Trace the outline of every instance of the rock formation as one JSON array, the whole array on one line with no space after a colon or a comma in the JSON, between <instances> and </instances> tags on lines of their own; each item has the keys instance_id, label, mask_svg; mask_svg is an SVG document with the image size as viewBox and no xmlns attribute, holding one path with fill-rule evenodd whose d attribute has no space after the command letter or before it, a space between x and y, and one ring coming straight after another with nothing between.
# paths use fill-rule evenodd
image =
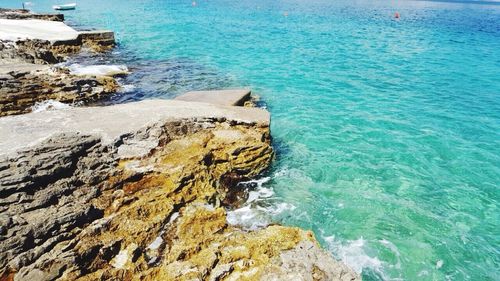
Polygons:
<instances>
[{"instance_id":1,"label":"rock formation","mask_svg":"<svg viewBox=\"0 0 500 281\"><path fill-rule=\"evenodd\" d=\"M269 128L269 113L263 109L231 106L252 104L249 90L208 92L193 92L174 101L154 100L104 107L82 107L29 113L34 103L50 99L66 103L85 103L102 98L116 91L119 85L112 77L72 74L68 69L52 67L83 48L99 51L107 50L115 44L113 32L77 32L61 23L63 15L36 15L23 10L0 10L0 21L9 25L0 26L0 30L16 33L17 24L8 20L29 20L28 27L35 22L44 23L24 33L15 34L9 38L27 37L20 40L0 39L0 117L0 146L0 280L304 280L360 280L359 276L320 248L312 233L298 228L274 225L251 231L227 223L225 208L233 204L241 191L236 185L257 176L267 168L273 157ZM37 31L53 27L65 34Z\"/></svg>"},{"instance_id":2,"label":"rock formation","mask_svg":"<svg viewBox=\"0 0 500 281\"><path fill-rule=\"evenodd\" d=\"M56 100L60 102L74 104L82 104L98 100L111 94L116 92L119 87L118 83L112 77L100 76L84 76L72 75L66 70L57 68L53 69L46 68L29 71L12 71L6 74L0 74L0 116L4 116L31 112L32 108L37 102L41 102L47 100Z\"/></svg>"},{"instance_id":3,"label":"rock formation","mask_svg":"<svg viewBox=\"0 0 500 281\"><path fill-rule=\"evenodd\" d=\"M190 102L155 100L105 107L67 109L0 118L0 249L0 279L9 280L359 280L359 276L321 250L312 233L295 228L275 225L254 231L247 231L227 224L224 206L236 183L256 176L266 169L273 157L269 131L269 115L264 109L224 106Z\"/></svg>"},{"instance_id":4,"label":"rock formation","mask_svg":"<svg viewBox=\"0 0 500 281\"><path fill-rule=\"evenodd\" d=\"M64 21L64 15L62 14L39 14L33 13L28 10L24 9L8 9L0 8L0 19L14 19L18 20L25 19L36 19L52 21Z\"/></svg>"},{"instance_id":5,"label":"rock formation","mask_svg":"<svg viewBox=\"0 0 500 281\"><path fill-rule=\"evenodd\" d=\"M37 102L52 99L65 103L73 103L78 102L87 103L104 98L118 90L119 86L113 78L96 75L88 75L80 76L71 74L61 67L49 69L46 65L52 65L63 61L69 56L79 52L83 49L87 49L99 52L108 50L114 46L115 42L113 32L105 31L92 31L78 32L59 22L41 21L7 20L11 18L28 18L44 19L44 15L40 15L28 13L24 10L5 10L0 10L0 20L9 23L9 27L0 25L0 31L6 28L7 39L0 37L0 116L19 114L30 112L33 105ZM50 32L53 24L55 28L61 28L65 31L64 40L54 40L44 39ZM17 35L7 34L18 24L23 24L22 32ZM10 40L18 36L26 36L30 37L17 40ZM48 26L38 26L39 22ZM53 38L53 35L46 38Z\"/></svg>"}]
</instances>

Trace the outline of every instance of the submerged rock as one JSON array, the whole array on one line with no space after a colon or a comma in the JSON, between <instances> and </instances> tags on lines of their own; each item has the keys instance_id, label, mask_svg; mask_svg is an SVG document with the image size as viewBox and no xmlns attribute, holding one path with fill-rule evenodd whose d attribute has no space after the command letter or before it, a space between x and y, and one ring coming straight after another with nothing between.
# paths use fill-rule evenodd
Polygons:
<instances>
[{"instance_id":1,"label":"submerged rock","mask_svg":"<svg viewBox=\"0 0 500 281\"><path fill-rule=\"evenodd\" d=\"M321 250L311 232L276 225L253 231L245 231L227 223L226 212L222 205L228 189L237 179L253 178L267 168L273 156L269 131L269 114L264 110L256 108L218 106L202 103L163 100L134 103L97 108L76 108L0 118L0 278L20 280L318 280L359 280L359 276ZM230 177L231 181L221 180Z\"/></svg>"}]
</instances>

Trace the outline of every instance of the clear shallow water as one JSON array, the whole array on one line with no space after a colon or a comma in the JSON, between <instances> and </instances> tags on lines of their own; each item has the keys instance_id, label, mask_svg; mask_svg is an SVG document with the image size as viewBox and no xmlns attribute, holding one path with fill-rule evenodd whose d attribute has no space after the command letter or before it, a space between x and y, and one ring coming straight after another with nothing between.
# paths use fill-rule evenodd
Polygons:
<instances>
[{"instance_id":1,"label":"clear shallow water","mask_svg":"<svg viewBox=\"0 0 500 281\"><path fill-rule=\"evenodd\" d=\"M245 223L273 220L312 229L325 247L358 270L362 270L365 280L393 279L416 280L500 280L500 6L494 3L403 1L394 2L297 0L279 1L228 1L222 0L200 1L193 7L191 1L154 1L81 0L76 11L66 13L69 21L80 26L108 28L117 31L120 46L116 52L90 61L125 63L136 72L123 83L136 85L131 91L115 98L114 102L157 97L169 98L187 90L247 86L263 97L272 115L272 131L278 155L266 178L257 184L250 207L231 214L231 219ZM36 1L33 10L46 11L56 1ZM18 1L2 0L2 6L18 6ZM400 11L401 20L391 18L395 11Z\"/></svg>"}]
</instances>

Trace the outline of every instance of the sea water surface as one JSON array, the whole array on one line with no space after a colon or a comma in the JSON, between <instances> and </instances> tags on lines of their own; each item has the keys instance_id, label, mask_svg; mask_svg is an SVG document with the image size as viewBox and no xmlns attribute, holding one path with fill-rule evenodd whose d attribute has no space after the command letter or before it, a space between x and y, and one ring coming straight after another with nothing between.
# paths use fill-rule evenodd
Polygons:
<instances>
[{"instance_id":1,"label":"sea water surface","mask_svg":"<svg viewBox=\"0 0 500 281\"><path fill-rule=\"evenodd\" d=\"M115 30L120 46L112 53L100 57L82 56L77 63L126 63L134 73L122 81L127 91L113 98L112 103L152 98L171 98L187 90L250 86L272 113L272 131L277 157L270 170L261 180L248 183L252 190L248 204L229 213L229 221L253 228L271 221L312 229L324 247L363 275L364 280L500 280L500 4L492 1L255 0L240 1L218 0L129 0L79 0L77 10L65 12L68 21L79 28L96 27ZM36 11L47 11L59 1L35 0L31 8ZM0 0L1 6L19 7L19 1ZM402 17L398 20L393 16L397 10Z\"/></svg>"}]
</instances>

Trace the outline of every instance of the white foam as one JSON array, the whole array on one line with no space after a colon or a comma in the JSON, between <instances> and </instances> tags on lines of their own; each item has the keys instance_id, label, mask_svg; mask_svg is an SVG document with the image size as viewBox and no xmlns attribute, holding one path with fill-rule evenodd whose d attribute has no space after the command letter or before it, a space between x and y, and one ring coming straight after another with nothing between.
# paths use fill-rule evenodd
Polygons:
<instances>
[{"instance_id":1,"label":"white foam","mask_svg":"<svg viewBox=\"0 0 500 281\"><path fill-rule=\"evenodd\" d=\"M389 241L385 239L381 239L383 240L379 240L380 243L393 252L397 259L397 263L395 265L391 265L391 267L396 267L394 268L399 269L401 268L401 264L400 253L396 245Z\"/></svg>"},{"instance_id":2,"label":"white foam","mask_svg":"<svg viewBox=\"0 0 500 281\"><path fill-rule=\"evenodd\" d=\"M134 91L136 87L135 85L129 84L125 84L121 85L121 87L120 92L124 93L128 93Z\"/></svg>"},{"instance_id":3,"label":"white foam","mask_svg":"<svg viewBox=\"0 0 500 281\"><path fill-rule=\"evenodd\" d=\"M381 271L382 267L382 262L376 257L371 257L367 255L364 248L365 246L365 241L362 237L360 239L352 241L340 248L339 254L340 258L345 262L353 267L357 272L361 272L363 268L370 268L376 271Z\"/></svg>"},{"instance_id":4,"label":"white foam","mask_svg":"<svg viewBox=\"0 0 500 281\"><path fill-rule=\"evenodd\" d=\"M362 272L363 268L368 268L378 273L382 276L384 276L383 271L383 263L376 257L372 257L367 254L365 250L366 245L366 241L362 237L356 240L350 241L344 244L336 241L334 236L323 236L323 238L327 243L330 251L334 253L340 260L349 266L358 273Z\"/></svg>"},{"instance_id":5,"label":"white foam","mask_svg":"<svg viewBox=\"0 0 500 281\"><path fill-rule=\"evenodd\" d=\"M244 206L244 207L227 212L227 220L228 224L232 225L236 225L241 227L247 230L254 230L265 227L270 224L270 220L268 216L258 210L254 209L249 205Z\"/></svg>"},{"instance_id":6,"label":"white foam","mask_svg":"<svg viewBox=\"0 0 500 281\"><path fill-rule=\"evenodd\" d=\"M261 188L259 189L254 191L250 191L249 194L247 201L248 202L250 203L251 202L257 201L263 198L268 198L273 196L274 195L274 191L272 189L266 188Z\"/></svg>"},{"instance_id":7,"label":"white foam","mask_svg":"<svg viewBox=\"0 0 500 281\"><path fill-rule=\"evenodd\" d=\"M254 206L251 204L247 204L240 208L233 210L227 211L227 220L228 224L232 225L236 225L241 227L247 230L254 230L262 228L267 226L273 221L273 217L278 215L288 210L293 210L296 208L292 204L286 203L280 203L267 206L260 206L258 205Z\"/></svg>"},{"instance_id":8,"label":"white foam","mask_svg":"<svg viewBox=\"0 0 500 281\"><path fill-rule=\"evenodd\" d=\"M78 75L86 75L107 76L111 76L127 74L129 73L127 66L123 65L89 65L85 66L78 64L72 64L68 66L71 74Z\"/></svg>"},{"instance_id":9,"label":"white foam","mask_svg":"<svg viewBox=\"0 0 500 281\"><path fill-rule=\"evenodd\" d=\"M239 184L255 185L249 193L246 203L240 208L233 210L227 211L227 220L229 225L236 225L248 230L255 230L267 226L274 221L273 217L278 215L286 211L294 210L296 208L291 204L282 202L280 203L275 203L269 202L275 193L271 188L263 186L272 179L269 177L264 177L262 178L241 183Z\"/></svg>"},{"instance_id":10,"label":"white foam","mask_svg":"<svg viewBox=\"0 0 500 281\"><path fill-rule=\"evenodd\" d=\"M247 203L258 201L262 199L269 198L273 196L274 195L274 191L272 189L263 187L263 184L267 183L270 179L270 177L264 177L264 178L256 180L246 181L248 182L243 182L240 184L256 184L257 186L255 189L250 191L248 196Z\"/></svg>"},{"instance_id":11,"label":"white foam","mask_svg":"<svg viewBox=\"0 0 500 281\"><path fill-rule=\"evenodd\" d=\"M33 113L34 112L41 112L51 110L57 110L70 108L71 106L67 104L65 104L55 100L47 100L45 101L34 103L36 104L31 107Z\"/></svg>"}]
</instances>

